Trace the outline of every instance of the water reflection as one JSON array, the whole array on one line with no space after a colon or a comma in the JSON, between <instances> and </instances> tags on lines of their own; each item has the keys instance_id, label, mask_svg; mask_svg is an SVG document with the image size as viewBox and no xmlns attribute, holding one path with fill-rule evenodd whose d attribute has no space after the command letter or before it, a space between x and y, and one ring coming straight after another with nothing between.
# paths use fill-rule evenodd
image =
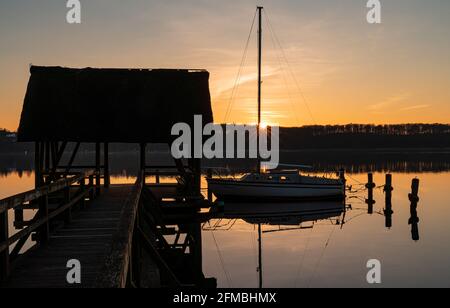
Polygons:
<instances>
[{"instance_id":1,"label":"water reflection","mask_svg":"<svg viewBox=\"0 0 450 308\"><path fill-rule=\"evenodd\" d=\"M370 210L367 205L368 191L364 186L367 181L367 173L349 173L348 185L354 185L353 192L347 196L346 206L328 204L274 204L250 206L227 205L209 222L203 225L202 248L202 259L204 276L217 277L219 287L254 287L258 285L258 241L258 227L261 226L263 277L265 287L366 287L366 261L375 257L383 263L383 287L450 286L450 270L447 263L450 258L450 248L446 243L450 242L450 211L448 207L450 172L442 172L433 164L429 164L436 173L409 173L392 172L392 185L395 189L390 194L379 185L386 182L384 173L374 172L373 200L377 201ZM7 177L0 177L0 195L6 196L31 189L34 182L32 174L8 173ZM420 200L409 200L408 195L411 191L411 180L415 175L421 179ZM116 176L129 167L118 164L114 168ZM124 177L114 178L123 183L131 175L127 173ZM364 170L364 165L354 169ZM321 207L323 211L312 211ZM17 166L11 165L9 171ZM12 222L14 213L10 213Z\"/></svg>"},{"instance_id":2,"label":"water reflection","mask_svg":"<svg viewBox=\"0 0 450 308\"><path fill-rule=\"evenodd\" d=\"M264 234L279 232L286 232L296 230L310 229L314 228L314 224L320 221L328 221L333 225L339 225L343 226L345 218L345 213L346 209L345 202L336 202L329 201L325 202L291 203L243 203L229 202L225 203L215 215L216 222L209 222L203 226L203 231L208 231L212 232L220 230L231 230L238 219L242 220L248 224L257 226L258 232L258 236L257 240L258 244L258 264L256 271L258 274L258 284L259 288L264 287L263 246ZM221 224L222 219L227 220L232 223ZM263 231L262 226L269 226Z\"/></svg>"},{"instance_id":3,"label":"water reflection","mask_svg":"<svg viewBox=\"0 0 450 308\"><path fill-rule=\"evenodd\" d=\"M307 222L311 222L339 217L345 211L345 204L342 202L315 202L311 203L226 203L224 207L223 218L232 219L241 219L251 224L259 224L283 226L298 226Z\"/></svg>"},{"instance_id":4,"label":"water reflection","mask_svg":"<svg viewBox=\"0 0 450 308\"><path fill-rule=\"evenodd\" d=\"M204 238L204 272L218 278L218 285L222 287L256 287L261 279L264 287L356 287L368 286L365 279L367 261L373 258L379 259L385 269L384 287L417 285L430 286L450 285L450 272L444 260L450 257L450 248L442 243L441 236L450 241L448 222L450 214L445 202L450 196L444 185L450 178L450 174L419 174L423 185L420 192L421 200L428 204L433 199L435 207L418 207L418 199L410 198L412 176L408 174L391 173L389 177L380 173L373 173L374 186L370 197L365 184L368 180L367 174L361 175L350 174L349 183L354 185L354 191L348 194L346 202L284 203L226 203L218 214L203 226ZM435 224L419 236L419 216L426 216L427 222ZM434 265L412 273L411 268L423 267L424 261ZM216 244L210 241L211 236L215 238ZM366 203L369 198L377 202ZM220 262L214 259L220 254ZM395 220L405 222L395 224Z\"/></svg>"},{"instance_id":5,"label":"water reflection","mask_svg":"<svg viewBox=\"0 0 450 308\"><path fill-rule=\"evenodd\" d=\"M450 156L448 152L423 150L419 151L400 151L391 150L375 151L365 150L355 151L338 150L324 151L307 150L303 151L281 151L279 160L286 163L311 165L316 170L320 172L344 168L346 172L352 174L374 172L398 172L407 173L440 172L450 171ZM139 151L113 152L114 145L111 145L110 167L112 176L136 176L138 171ZM34 156L32 152L10 154L0 153L0 175L5 176L13 172L32 172L34 168ZM203 167L226 167L236 172L246 172L255 166L255 160L238 160L218 159L216 160L204 160ZM169 152L154 149L147 154L150 161L156 164L166 165L172 163ZM80 152L73 165L86 165L92 163L94 155L88 148L84 151Z\"/></svg>"}]
</instances>

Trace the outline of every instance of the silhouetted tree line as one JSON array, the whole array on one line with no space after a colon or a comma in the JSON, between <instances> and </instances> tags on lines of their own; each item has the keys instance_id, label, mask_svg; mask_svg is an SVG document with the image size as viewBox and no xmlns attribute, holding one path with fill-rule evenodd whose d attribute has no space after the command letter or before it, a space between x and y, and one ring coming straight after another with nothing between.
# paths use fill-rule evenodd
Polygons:
<instances>
[{"instance_id":1,"label":"silhouetted tree line","mask_svg":"<svg viewBox=\"0 0 450 308\"><path fill-rule=\"evenodd\" d=\"M297 149L353 149L358 148L362 149L385 148L450 148L450 125L440 124L414 124L392 125L379 125L350 124L346 125L321 125L307 126L296 128L280 128L280 148L284 150ZM0 153L20 153L34 151L34 145L29 143L17 143L15 133L0 128ZM138 145L132 144L112 144L110 148L111 152L135 152L139 150ZM88 152L93 150L93 145L83 144L80 149L80 152ZM165 146L155 146L155 149L165 149ZM68 150L74 146L69 144Z\"/></svg>"},{"instance_id":2,"label":"silhouetted tree line","mask_svg":"<svg viewBox=\"0 0 450 308\"><path fill-rule=\"evenodd\" d=\"M415 124L393 125L370 125L351 124L347 125L308 126L297 128L280 128L280 149L328 149L367 148L450 148L450 125L436 124Z\"/></svg>"}]
</instances>

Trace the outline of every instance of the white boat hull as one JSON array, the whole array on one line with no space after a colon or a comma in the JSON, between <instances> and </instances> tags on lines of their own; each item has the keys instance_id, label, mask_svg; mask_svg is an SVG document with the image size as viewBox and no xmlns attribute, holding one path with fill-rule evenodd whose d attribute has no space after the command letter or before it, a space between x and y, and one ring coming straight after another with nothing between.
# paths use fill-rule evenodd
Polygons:
<instances>
[{"instance_id":1,"label":"white boat hull","mask_svg":"<svg viewBox=\"0 0 450 308\"><path fill-rule=\"evenodd\" d=\"M342 184L303 184L253 183L231 180L216 180L212 179L208 181L209 189L218 199L225 200L248 200L281 201L285 200L290 201L294 200L343 199L345 195L345 186Z\"/></svg>"}]
</instances>

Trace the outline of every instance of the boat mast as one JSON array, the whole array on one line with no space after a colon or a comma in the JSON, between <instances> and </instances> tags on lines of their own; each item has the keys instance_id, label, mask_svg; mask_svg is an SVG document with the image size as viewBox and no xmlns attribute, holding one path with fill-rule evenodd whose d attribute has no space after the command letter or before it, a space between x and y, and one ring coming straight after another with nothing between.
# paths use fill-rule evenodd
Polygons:
<instances>
[{"instance_id":1,"label":"boat mast","mask_svg":"<svg viewBox=\"0 0 450 308\"><path fill-rule=\"evenodd\" d=\"M262 259L262 234L261 223L259 223L258 226L258 265L259 283L259 288L262 289L263 287L263 278Z\"/></svg>"},{"instance_id":2,"label":"boat mast","mask_svg":"<svg viewBox=\"0 0 450 308\"><path fill-rule=\"evenodd\" d=\"M261 90L262 82L262 13L263 7L259 6L257 7L259 19L258 34L258 113L257 136L257 172L260 173L261 169L261 164L259 152L260 140L261 113L261 98L262 94Z\"/></svg>"}]
</instances>

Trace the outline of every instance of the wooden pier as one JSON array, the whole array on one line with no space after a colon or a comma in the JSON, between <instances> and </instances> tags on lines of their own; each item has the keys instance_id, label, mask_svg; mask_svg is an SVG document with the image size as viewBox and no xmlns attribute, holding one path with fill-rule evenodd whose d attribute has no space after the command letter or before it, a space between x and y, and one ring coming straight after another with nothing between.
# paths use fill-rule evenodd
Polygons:
<instances>
[{"instance_id":1,"label":"wooden pier","mask_svg":"<svg viewBox=\"0 0 450 308\"><path fill-rule=\"evenodd\" d=\"M46 208L52 208L45 217L37 213L38 219L14 223L27 227L1 242L2 264L2 287L49 287L53 288L72 287L106 287L111 288L176 286L189 285L215 286L215 279L205 279L201 269L201 240L200 223L208 218L207 214L199 214L197 209L208 205L202 199L177 201L163 201L154 196L158 193L159 184L144 185L144 176L140 176L134 185L112 185L107 188L101 188L98 196L94 185L80 185L86 175L91 179L95 173L91 172L67 180L63 180L37 190L2 200L1 207L3 220L7 209L34 207L33 200L57 200L57 195L71 190L74 197L65 203L48 203ZM81 284L70 284L66 278L69 269L66 264L70 260L78 260L81 265ZM36 231L37 244L23 253L19 253L29 241L30 234ZM175 237L175 241L170 244L166 236ZM168 192L168 185L163 185L160 190ZM3 233L6 225L2 226Z\"/></svg>"},{"instance_id":2,"label":"wooden pier","mask_svg":"<svg viewBox=\"0 0 450 308\"><path fill-rule=\"evenodd\" d=\"M108 288L186 286L216 287L215 279L205 279L202 269L202 251L201 224L209 215L200 213L200 208L211 205L202 195L200 187L201 169L200 159L173 160L172 166L156 166L147 164L146 146L153 143L168 144L172 142L171 127L179 121L193 126L194 115L201 115L205 123L213 122L209 88L209 72L200 70L103 69L73 69L58 67L38 67L32 66L18 132L18 142L35 142L35 189L0 201L0 283L2 287L95 287ZM139 171L135 184L111 185L110 172L110 143L135 143L140 147ZM66 278L72 268L70 260L80 263L81 283ZM81 151L87 152L85 146L91 146L92 163L81 164L76 160ZM161 184L161 177L177 178L176 184Z\"/></svg>"}]
</instances>

